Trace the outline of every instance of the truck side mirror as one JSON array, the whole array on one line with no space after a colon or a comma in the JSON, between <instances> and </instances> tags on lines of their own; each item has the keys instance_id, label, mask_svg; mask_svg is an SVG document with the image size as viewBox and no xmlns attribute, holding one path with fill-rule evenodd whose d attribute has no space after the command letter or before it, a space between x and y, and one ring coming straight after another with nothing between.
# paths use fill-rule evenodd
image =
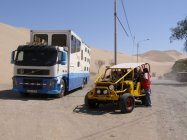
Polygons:
<instances>
[{"instance_id":1,"label":"truck side mirror","mask_svg":"<svg viewBox=\"0 0 187 140\"><path fill-rule=\"evenodd\" d=\"M58 59L57 64L61 64L61 60L62 52L58 52Z\"/></svg>"},{"instance_id":2,"label":"truck side mirror","mask_svg":"<svg viewBox=\"0 0 187 140\"><path fill-rule=\"evenodd\" d=\"M14 50L11 54L11 64L14 64L15 62L15 52Z\"/></svg>"},{"instance_id":3,"label":"truck side mirror","mask_svg":"<svg viewBox=\"0 0 187 140\"><path fill-rule=\"evenodd\" d=\"M61 64L64 65L68 64L67 63L67 52L62 52Z\"/></svg>"},{"instance_id":4,"label":"truck side mirror","mask_svg":"<svg viewBox=\"0 0 187 140\"><path fill-rule=\"evenodd\" d=\"M57 63L62 65L66 65L67 63L67 52L58 52L58 62Z\"/></svg>"}]
</instances>

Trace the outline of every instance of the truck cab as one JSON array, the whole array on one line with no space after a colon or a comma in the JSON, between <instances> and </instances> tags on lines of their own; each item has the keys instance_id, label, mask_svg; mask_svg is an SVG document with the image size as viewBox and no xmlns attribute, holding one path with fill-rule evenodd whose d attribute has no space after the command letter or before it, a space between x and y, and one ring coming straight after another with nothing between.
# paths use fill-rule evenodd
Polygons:
<instances>
[{"instance_id":1,"label":"truck cab","mask_svg":"<svg viewBox=\"0 0 187 140\"><path fill-rule=\"evenodd\" d=\"M39 93L56 94L60 96L65 93L60 93L61 89L62 80L60 75L64 75L67 74L67 53L62 47L46 46L39 45L41 46L31 45L22 45L24 46L19 46L17 50L13 52L12 56L16 56L12 59L12 63L16 64L15 65L14 67L13 88L13 92L18 93L25 94L25 95L29 93Z\"/></svg>"}]
</instances>

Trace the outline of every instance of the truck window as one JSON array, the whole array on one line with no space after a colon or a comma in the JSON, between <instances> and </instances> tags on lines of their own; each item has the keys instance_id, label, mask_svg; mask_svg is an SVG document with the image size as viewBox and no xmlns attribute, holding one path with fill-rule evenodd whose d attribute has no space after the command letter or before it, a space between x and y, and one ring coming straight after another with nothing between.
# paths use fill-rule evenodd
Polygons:
<instances>
[{"instance_id":1,"label":"truck window","mask_svg":"<svg viewBox=\"0 0 187 140\"><path fill-rule=\"evenodd\" d=\"M57 51L40 51L33 50L29 51L18 51L15 62L16 65L23 66L52 66L56 64L57 56Z\"/></svg>"},{"instance_id":2,"label":"truck window","mask_svg":"<svg viewBox=\"0 0 187 140\"><path fill-rule=\"evenodd\" d=\"M53 34L52 37L52 46L67 46L67 36L64 34Z\"/></svg>"},{"instance_id":3,"label":"truck window","mask_svg":"<svg viewBox=\"0 0 187 140\"><path fill-rule=\"evenodd\" d=\"M80 50L81 43L76 37L72 36L71 37L71 53L79 52Z\"/></svg>"},{"instance_id":4,"label":"truck window","mask_svg":"<svg viewBox=\"0 0 187 140\"><path fill-rule=\"evenodd\" d=\"M46 34L36 34L35 33L33 42L38 45L43 44L48 45L48 35Z\"/></svg>"},{"instance_id":5,"label":"truck window","mask_svg":"<svg viewBox=\"0 0 187 140\"><path fill-rule=\"evenodd\" d=\"M73 36L71 36L71 53L75 53L76 51L76 38Z\"/></svg>"},{"instance_id":6,"label":"truck window","mask_svg":"<svg viewBox=\"0 0 187 140\"><path fill-rule=\"evenodd\" d=\"M83 50L81 50L81 60L83 60Z\"/></svg>"},{"instance_id":7,"label":"truck window","mask_svg":"<svg viewBox=\"0 0 187 140\"><path fill-rule=\"evenodd\" d=\"M79 52L80 50L81 43L77 38L76 43L76 52Z\"/></svg>"},{"instance_id":8,"label":"truck window","mask_svg":"<svg viewBox=\"0 0 187 140\"><path fill-rule=\"evenodd\" d=\"M23 53L24 55L23 51L21 51L17 54L19 54L17 60L18 61L23 61Z\"/></svg>"}]
</instances>

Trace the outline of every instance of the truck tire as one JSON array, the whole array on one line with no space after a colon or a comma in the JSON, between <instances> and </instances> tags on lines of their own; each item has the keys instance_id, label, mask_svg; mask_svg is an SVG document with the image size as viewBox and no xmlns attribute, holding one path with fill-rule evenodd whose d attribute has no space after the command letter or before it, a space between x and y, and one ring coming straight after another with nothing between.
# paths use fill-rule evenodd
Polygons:
<instances>
[{"instance_id":1,"label":"truck tire","mask_svg":"<svg viewBox=\"0 0 187 140\"><path fill-rule=\"evenodd\" d=\"M85 101L84 99L85 103L85 105L88 109L92 109L100 107L99 106L99 105L97 101L88 99L88 92L85 97Z\"/></svg>"},{"instance_id":2,"label":"truck tire","mask_svg":"<svg viewBox=\"0 0 187 140\"><path fill-rule=\"evenodd\" d=\"M81 88L82 90L85 86L85 79L83 79L82 82Z\"/></svg>"},{"instance_id":3,"label":"truck tire","mask_svg":"<svg viewBox=\"0 0 187 140\"><path fill-rule=\"evenodd\" d=\"M65 94L66 89L64 80L62 80L61 83L62 87L59 94L56 95L57 98L60 98L64 96Z\"/></svg>"},{"instance_id":4,"label":"truck tire","mask_svg":"<svg viewBox=\"0 0 187 140\"><path fill-rule=\"evenodd\" d=\"M135 100L133 96L129 93L127 93L123 94L121 97L120 95L119 106L122 113L128 113L132 112L135 106Z\"/></svg>"}]
</instances>

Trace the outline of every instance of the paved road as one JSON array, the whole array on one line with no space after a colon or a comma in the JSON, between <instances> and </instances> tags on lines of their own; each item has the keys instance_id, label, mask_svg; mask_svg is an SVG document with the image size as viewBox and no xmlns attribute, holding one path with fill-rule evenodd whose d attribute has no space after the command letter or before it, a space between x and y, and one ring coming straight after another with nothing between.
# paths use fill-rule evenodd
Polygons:
<instances>
[{"instance_id":1,"label":"paved road","mask_svg":"<svg viewBox=\"0 0 187 140\"><path fill-rule=\"evenodd\" d=\"M136 139L141 140L187 140L187 85L185 82L184 84L167 81L161 80L163 81L152 81L152 97L153 107L149 108L138 106L137 105L133 112L128 114L121 114L118 109L116 111L113 105L102 106L97 110L87 110L84 106L84 96L91 87L90 85L86 86L84 90L77 90L60 99L44 96L37 96L33 95L28 98L23 98L18 95L11 93L9 86L5 86L1 87L0 96L0 140L96 140L120 139L132 140Z\"/></svg>"}]
</instances>

